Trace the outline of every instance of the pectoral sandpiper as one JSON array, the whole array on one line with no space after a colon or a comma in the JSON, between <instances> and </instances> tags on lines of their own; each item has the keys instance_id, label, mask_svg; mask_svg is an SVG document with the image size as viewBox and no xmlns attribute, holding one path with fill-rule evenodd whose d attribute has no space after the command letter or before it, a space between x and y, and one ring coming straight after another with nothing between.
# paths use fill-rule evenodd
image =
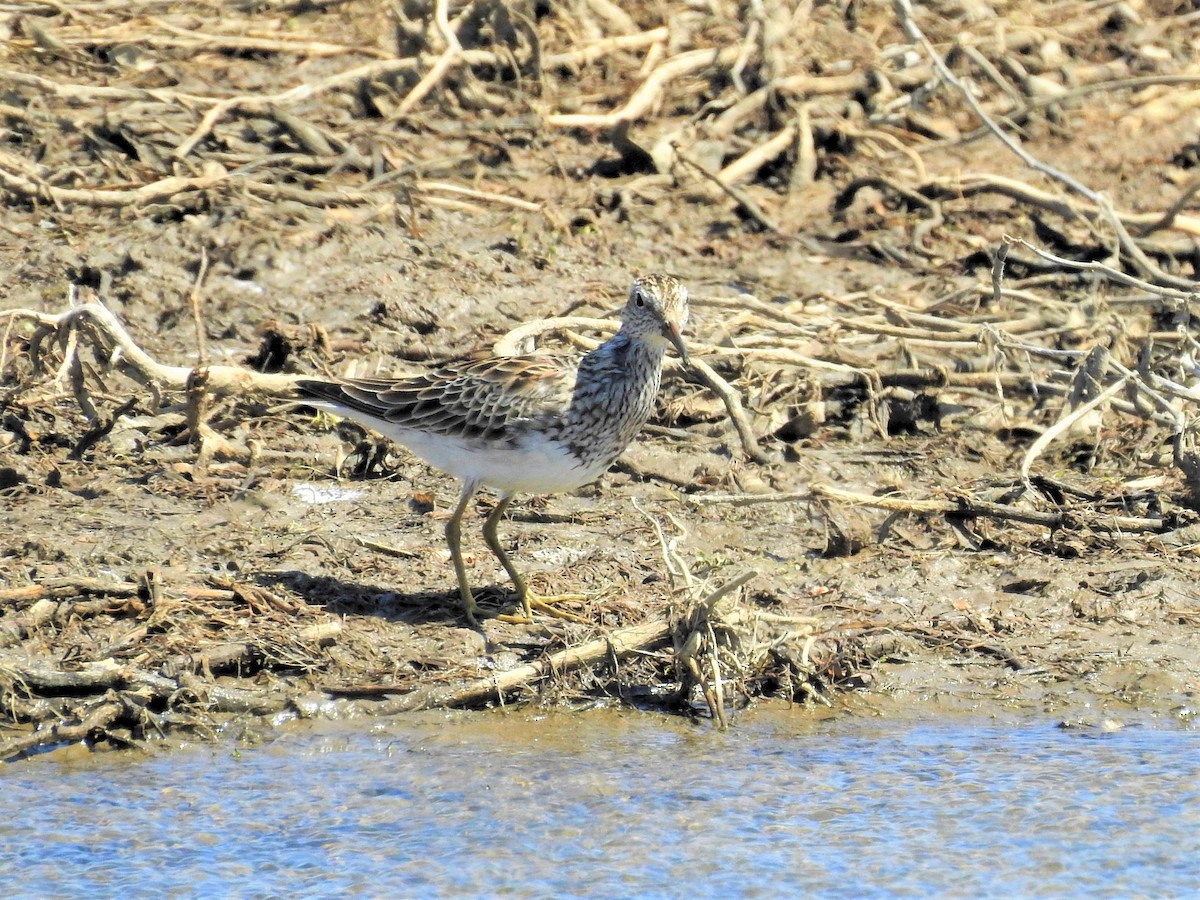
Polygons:
<instances>
[{"instance_id":1,"label":"pectoral sandpiper","mask_svg":"<svg viewBox=\"0 0 1200 900\"><path fill-rule=\"evenodd\" d=\"M463 480L462 492L445 532L467 618L475 625L478 608L469 585L461 551L461 522L470 501L482 484L495 489L500 498L481 529L486 543L511 578L529 620L534 606L551 611L546 598L532 593L500 543L496 529L515 492L544 494L571 490L592 481L609 468L647 421L657 397L666 347L673 346L686 363L687 355L681 334L688 317L688 291L674 276L656 274L635 279L622 314L620 331L576 362L567 357L546 355L501 357L477 354L443 364L424 375L394 379L375 377L331 381L303 379L295 385L303 402L349 418L400 443L433 466Z\"/></svg>"}]
</instances>

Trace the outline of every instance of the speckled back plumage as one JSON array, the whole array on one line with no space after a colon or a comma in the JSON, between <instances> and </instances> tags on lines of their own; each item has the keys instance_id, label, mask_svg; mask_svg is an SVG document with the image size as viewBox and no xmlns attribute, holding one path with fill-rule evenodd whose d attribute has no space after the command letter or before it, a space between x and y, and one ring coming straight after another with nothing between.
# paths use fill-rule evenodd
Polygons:
<instances>
[{"instance_id":1,"label":"speckled back plumage","mask_svg":"<svg viewBox=\"0 0 1200 900\"><path fill-rule=\"evenodd\" d=\"M302 380L296 384L299 396L393 437L437 467L468 480L477 480L503 490L560 490L586 483L607 469L633 439L651 413L659 387L664 353L669 344L684 352L680 333L688 318L687 291L674 277L650 274L634 281L618 333L581 359L540 354L504 358L478 354L449 362L425 374L401 379L365 378L334 381Z\"/></svg>"},{"instance_id":2,"label":"speckled back plumage","mask_svg":"<svg viewBox=\"0 0 1200 900\"><path fill-rule=\"evenodd\" d=\"M339 382L301 382L302 390L405 428L486 443L503 443L513 435L518 423L546 415L559 416L568 406L575 377L575 359L544 356L499 357L479 353L447 362L427 373L399 380L375 377L343 380Z\"/></svg>"}]
</instances>

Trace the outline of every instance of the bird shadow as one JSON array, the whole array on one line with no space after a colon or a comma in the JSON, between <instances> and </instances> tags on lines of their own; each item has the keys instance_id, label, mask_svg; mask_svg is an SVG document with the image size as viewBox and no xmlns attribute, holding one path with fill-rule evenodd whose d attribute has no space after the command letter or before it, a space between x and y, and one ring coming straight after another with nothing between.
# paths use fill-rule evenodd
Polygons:
<instances>
[{"instance_id":1,"label":"bird shadow","mask_svg":"<svg viewBox=\"0 0 1200 900\"><path fill-rule=\"evenodd\" d=\"M412 625L433 623L470 627L463 610L462 599L457 591L405 591L348 581L325 575L316 576L296 570L256 573L252 579L263 588L281 588L298 595L308 605L321 607L331 614L370 615L388 621ZM489 612L520 612L520 606L513 593L499 586L481 587L474 591L477 602Z\"/></svg>"}]
</instances>

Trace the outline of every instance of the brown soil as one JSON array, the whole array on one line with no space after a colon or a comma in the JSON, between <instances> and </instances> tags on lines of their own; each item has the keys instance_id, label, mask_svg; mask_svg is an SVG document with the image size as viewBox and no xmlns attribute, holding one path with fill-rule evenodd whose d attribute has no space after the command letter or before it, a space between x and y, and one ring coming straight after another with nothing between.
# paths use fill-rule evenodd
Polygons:
<instances>
[{"instance_id":1,"label":"brown soil","mask_svg":"<svg viewBox=\"0 0 1200 900\"><path fill-rule=\"evenodd\" d=\"M1001 125L1038 161L1108 195L1132 235L1123 249L1095 199L1032 169L999 143L896 20L890 5L769 4L755 26L731 3L689 7L472 3L449 10L466 54L438 73L443 45L430 10L405 20L376 2L212 3L99 1L0 12L0 194L4 202L0 309L59 314L73 302L103 302L158 364L293 373L400 370L492 343L521 323L555 315L611 316L635 272L672 270L695 296L689 342L741 401L752 436L741 435L704 374L670 368L655 421L608 476L574 495L520 499L503 532L538 587L588 595L569 608L586 622L465 625L441 533L455 483L353 426L278 405L281 392L250 383L186 395L175 383L142 384L95 325L40 333L35 315L5 314L0 385L0 714L3 757L73 738L124 744L179 728L205 728L228 714L333 715L434 705L608 698L709 709L675 648L695 633L702 681L719 662L728 706L766 695L836 704L850 690L1087 716L1134 706L1190 717L1200 669L1188 382L1195 338L1188 301L1170 297L1195 277L1196 17L1168 3L1078 4L922 4L915 22ZM510 588L473 526L491 501L482 498L467 536L468 563L485 605L512 612ZM622 129L601 121L689 51L715 51L672 80ZM645 643L576 660L570 674L550 672L545 659L637 625ZM1110 272L1086 272L1014 245L997 301L991 269L1004 234ZM1025 481L1020 467L1040 434L1120 380L1093 410L1037 448ZM710 176L778 136L778 145L720 188ZM750 569L757 574L705 617L703 595ZM624 35L628 50L589 42ZM1118 282L1118 270L1154 287Z\"/></svg>"}]
</instances>

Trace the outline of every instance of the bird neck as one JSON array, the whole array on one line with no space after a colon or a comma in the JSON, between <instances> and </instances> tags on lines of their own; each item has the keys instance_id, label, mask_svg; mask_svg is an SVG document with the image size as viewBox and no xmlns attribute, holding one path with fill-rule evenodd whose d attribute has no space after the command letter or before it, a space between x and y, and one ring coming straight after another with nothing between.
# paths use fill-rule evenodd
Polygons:
<instances>
[{"instance_id":1,"label":"bird neck","mask_svg":"<svg viewBox=\"0 0 1200 900\"><path fill-rule=\"evenodd\" d=\"M624 329L585 356L580 362L572 404L572 416L583 418L596 415L596 408L604 408L603 417L615 424L620 423L618 430L623 434L630 426L635 431L645 421L653 407L660 380L665 349L659 342L649 341Z\"/></svg>"},{"instance_id":2,"label":"bird neck","mask_svg":"<svg viewBox=\"0 0 1200 900\"><path fill-rule=\"evenodd\" d=\"M607 370L613 376L629 379L644 379L646 369L660 371L666 348L660 342L648 340L634 332L623 324L616 334L587 355L583 362L601 370Z\"/></svg>"}]
</instances>

